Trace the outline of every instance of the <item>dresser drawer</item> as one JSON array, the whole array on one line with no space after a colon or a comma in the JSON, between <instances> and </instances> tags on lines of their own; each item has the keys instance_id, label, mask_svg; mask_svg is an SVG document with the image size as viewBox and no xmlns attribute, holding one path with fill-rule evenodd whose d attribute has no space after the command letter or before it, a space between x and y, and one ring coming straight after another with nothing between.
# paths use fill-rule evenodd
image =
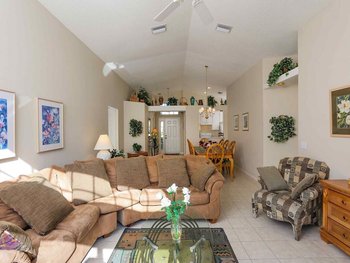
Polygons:
<instances>
[{"instance_id":1,"label":"dresser drawer","mask_svg":"<svg viewBox=\"0 0 350 263\"><path fill-rule=\"evenodd\" d=\"M341 224L345 227L350 229L350 212L331 203L329 203L328 206L328 217Z\"/></svg>"},{"instance_id":2,"label":"dresser drawer","mask_svg":"<svg viewBox=\"0 0 350 263\"><path fill-rule=\"evenodd\" d=\"M349 211L350 211L350 198L347 196L343 195L331 190L329 190L328 197L328 201L341 207Z\"/></svg>"},{"instance_id":3,"label":"dresser drawer","mask_svg":"<svg viewBox=\"0 0 350 263\"><path fill-rule=\"evenodd\" d=\"M348 246L350 246L350 230L346 228L340 224L331 219L329 219L327 229L329 234L335 237Z\"/></svg>"}]
</instances>

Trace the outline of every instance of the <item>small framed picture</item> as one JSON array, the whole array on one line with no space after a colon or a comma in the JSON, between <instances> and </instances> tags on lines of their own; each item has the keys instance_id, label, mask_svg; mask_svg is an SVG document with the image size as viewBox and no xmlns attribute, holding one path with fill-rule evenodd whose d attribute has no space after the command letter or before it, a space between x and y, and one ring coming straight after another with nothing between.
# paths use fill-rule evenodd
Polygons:
<instances>
[{"instance_id":1,"label":"small framed picture","mask_svg":"<svg viewBox=\"0 0 350 263\"><path fill-rule=\"evenodd\" d=\"M331 135L337 137L350 137L350 87L345 87L337 89L331 90L330 94L331 106Z\"/></svg>"},{"instance_id":2,"label":"small framed picture","mask_svg":"<svg viewBox=\"0 0 350 263\"><path fill-rule=\"evenodd\" d=\"M242 116L242 131L249 131L249 113L247 112L248 113L243 113Z\"/></svg>"},{"instance_id":3,"label":"small framed picture","mask_svg":"<svg viewBox=\"0 0 350 263\"><path fill-rule=\"evenodd\" d=\"M64 147L63 119L64 115L63 110L63 103L44 99L38 98L37 102L38 106L38 152L42 152L60 149Z\"/></svg>"},{"instance_id":4,"label":"small framed picture","mask_svg":"<svg viewBox=\"0 0 350 263\"><path fill-rule=\"evenodd\" d=\"M4 90L0 90L0 159L12 158L16 156L15 149L15 93L8 91Z\"/></svg>"},{"instance_id":5,"label":"small framed picture","mask_svg":"<svg viewBox=\"0 0 350 263\"><path fill-rule=\"evenodd\" d=\"M233 117L234 131L239 131L239 115L234 115Z\"/></svg>"}]
</instances>

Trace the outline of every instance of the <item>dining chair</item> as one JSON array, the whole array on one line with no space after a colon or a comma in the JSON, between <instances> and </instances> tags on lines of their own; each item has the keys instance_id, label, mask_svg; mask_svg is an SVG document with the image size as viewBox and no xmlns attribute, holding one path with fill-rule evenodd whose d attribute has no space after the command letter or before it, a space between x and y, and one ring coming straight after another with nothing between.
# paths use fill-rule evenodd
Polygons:
<instances>
[{"instance_id":1,"label":"dining chair","mask_svg":"<svg viewBox=\"0 0 350 263\"><path fill-rule=\"evenodd\" d=\"M229 143L229 140L225 140L223 144L222 145L224 149L226 149Z\"/></svg>"},{"instance_id":2,"label":"dining chair","mask_svg":"<svg viewBox=\"0 0 350 263\"><path fill-rule=\"evenodd\" d=\"M222 145L224 143L224 139L221 139L218 144Z\"/></svg>"},{"instance_id":3,"label":"dining chair","mask_svg":"<svg viewBox=\"0 0 350 263\"><path fill-rule=\"evenodd\" d=\"M190 155L195 155L195 149L193 145L189 139L187 139L189 150Z\"/></svg>"},{"instance_id":4,"label":"dining chair","mask_svg":"<svg viewBox=\"0 0 350 263\"><path fill-rule=\"evenodd\" d=\"M231 141L228 146L226 150L225 149L225 154L223 162L223 169L225 172L229 172L230 175L233 179L234 175L234 155L236 148L236 143L235 141Z\"/></svg>"},{"instance_id":5,"label":"dining chair","mask_svg":"<svg viewBox=\"0 0 350 263\"><path fill-rule=\"evenodd\" d=\"M221 174L222 172L222 165L224 157L225 152L224 151L224 147L219 144L212 144L207 150L206 154L206 158L212 161L212 162L216 167Z\"/></svg>"}]
</instances>

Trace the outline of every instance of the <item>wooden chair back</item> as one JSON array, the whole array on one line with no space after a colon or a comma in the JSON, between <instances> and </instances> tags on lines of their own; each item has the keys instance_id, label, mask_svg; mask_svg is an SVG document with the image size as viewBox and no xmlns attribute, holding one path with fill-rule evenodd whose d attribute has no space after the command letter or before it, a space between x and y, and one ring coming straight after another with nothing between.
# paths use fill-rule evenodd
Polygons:
<instances>
[{"instance_id":1,"label":"wooden chair back","mask_svg":"<svg viewBox=\"0 0 350 263\"><path fill-rule=\"evenodd\" d=\"M231 141L228 146L227 149L226 154L234 156L235 151L236 147L236 143L235 141Z\"/></svg>"},{"instance_id":2,"label":"wooden chair back","mask_svg":"<svg viewBox=\"0 0 350 263\"><path fill-rule=\"evenodd\" d=\"M222 147L226 150L228 146L229 142L229 140L225 140L222 146L224 146Z\"/></svg>"},{"instance_id":3,"label":"wooden chair back","mask_svg":"<svg viewBox=\"0 0 350 263\"><path fill-rule=\"evenodd\" d=\"M211 160L216 167L221 173L222 171L222 165L225 152L223 146L219 144L213 144L207 149L206 156L207 159Z\"/></svg>"},{"instance_id":4,"label":"wooden chair back","mask_svg":"<svg viewBox=\"0 0 350 263\"><path fill-rule=\"evenodd\" d=\"M195 150L193 145L189 139L187 139L189 150L190 155L195 155Z\"/></svg>"}]
</instances>

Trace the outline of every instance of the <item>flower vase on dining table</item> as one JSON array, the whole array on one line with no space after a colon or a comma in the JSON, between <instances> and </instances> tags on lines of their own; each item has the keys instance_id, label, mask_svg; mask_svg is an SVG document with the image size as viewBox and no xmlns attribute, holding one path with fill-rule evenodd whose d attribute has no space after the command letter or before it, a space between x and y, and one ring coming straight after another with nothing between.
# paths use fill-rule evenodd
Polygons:
<instances>
[{"instance_id":1,"label":"flower vase on dining table","mask_svg":"<svg viewBox=\"0 0 350 263\"><path fill-rule=\"evenodd\" d=\"M181 242L182 231L181 218L179 217L175 217L173 218L172 219L171 228L171 232L172 238L174 242L179 243Z\"/></svg>"}]
</instances>

